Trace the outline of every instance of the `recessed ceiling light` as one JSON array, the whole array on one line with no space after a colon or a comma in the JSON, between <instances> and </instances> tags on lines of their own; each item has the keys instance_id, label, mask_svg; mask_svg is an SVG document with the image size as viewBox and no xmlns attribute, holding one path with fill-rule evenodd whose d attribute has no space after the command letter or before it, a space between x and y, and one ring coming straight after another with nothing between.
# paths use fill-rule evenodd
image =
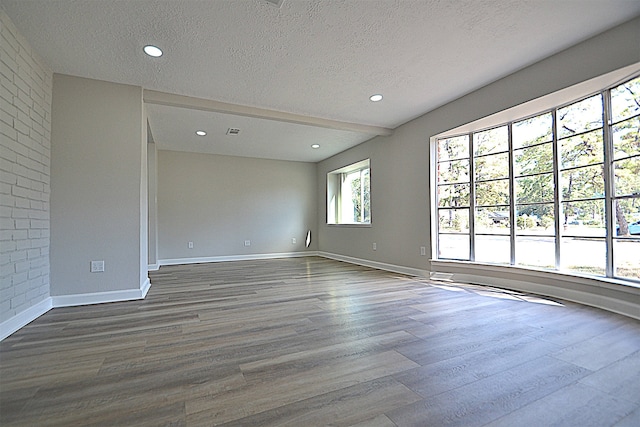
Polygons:
<instances>
[{"instance_id":1,"label":"recessed ceiling light","mask_svg":"<svg viewBox=\"0 0 640 427\"><path fill-rule=\"evenodd\" d=\"M383 95L379 94L375 94L371 96L370 97L369 99L373 102L377 102L382 100L383 99Z\"/></svg>"},{"instance_id":2,"label":"recessed ceiling light","mask_svg":"<svg viewBox=\"0 0 640 427\"><path fill-rule=\"evenodd\" d=\"M200 130L195 131L196 135L201 136L205 136L207 134L206 131Z\"/></svg>"},{"instance_id":3,"label":"recessed ceiling light","mask_svg":"<svg viewBox=\"0 0 640 427\"><path fill-rule=\"evenodd\" d=\"M320 148L320 145L318 144L314 144L310 146L312 147L310 148L316 149Z\"/></svg>"},{"instance_id":4,"label":"recessed ceiling light","mask_svg":"<svg viewBox=\"0 0 640 427\"><path fill-rule=\"evenodd\" d=\"M153 57L158 57L162 56L163 53L161 49L155 46L151 45L145 45L143 49L146 54Z\"/></svg>"}]
</instances>

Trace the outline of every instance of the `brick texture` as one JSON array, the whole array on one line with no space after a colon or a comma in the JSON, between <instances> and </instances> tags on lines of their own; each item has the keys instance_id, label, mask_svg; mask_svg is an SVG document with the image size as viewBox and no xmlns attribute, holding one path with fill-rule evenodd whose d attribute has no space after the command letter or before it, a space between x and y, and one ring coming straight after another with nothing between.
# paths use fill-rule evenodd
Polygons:
<instances>
[{"instance_id":1,"label":"brick texture","mask_svg":"<svg viewBox=\"0 0 640 427\"><path fill-rule=\"evenodd\" d=\"M0 322L7 320L49 297L50 291L49 277L50 195L50 152L52 73L20 34L5 12L0 10Z\"/></svg>"}]
</instances>

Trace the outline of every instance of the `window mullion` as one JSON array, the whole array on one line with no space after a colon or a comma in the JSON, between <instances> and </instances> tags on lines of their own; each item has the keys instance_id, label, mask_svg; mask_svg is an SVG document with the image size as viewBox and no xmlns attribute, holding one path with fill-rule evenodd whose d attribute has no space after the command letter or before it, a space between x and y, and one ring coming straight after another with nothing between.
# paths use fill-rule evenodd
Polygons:
<instances>
[{"instance_id":1,"label":"window mullion","mask_svg":"<svg viewBox=\"0 0 640 427\"><path fill-rule=\"evenodd\" d=\"M438 191L438 184L440 177L440 162L438 148L439 140L433 137L429 153L430 161L430 180L431 212L431 222L429 230L430 234L430 241L431 245L430 252L431 259L439 259L440 255L440 223L439 221L440 211L439 207L440 203Z\"/></svg>"},{"instance_id":2,"label":"window mullion","mask_svg":"<svg viewBox=\"0 0 640 427\"><path fill-rule=\"evenodd\" d=\"M561 269L561 241L563 228L561 223L562 213L561 195L560 174L560 165L561 161L559 151L558 130L557 109L552 110L552 130L553 134L552 138L553 160L554 199L554 207L555 249L555 269Z\"/></svg>"},{"instance_id":3,"label":"window mullion","mask_svg":"<svg viewBox=\"0 0 640 427\"><path fill-rule=\"evenodd\" d=\"M347 174L341 173L339 176L338 194L336 206L337 210L336 218L338 223L343 223L344 219L342 214L343 212L343 194L344 182Z\"/></svg>"},{"instance_id":4,"label":"window mullion","mask_svg":"<svg viewBox=\"0 0 640 427\"><path fill-rule=\"evenodd\" d=\"M619 215L638 220L635 166L640 155L634 145L638 114L636 89L640 86L640 74L633 78L612 88L605 88L584 98L529 117L486 129L476 128L486 122L469 124L465 133L444 137L454 131L432 137L431 164L435 170L430 184L432 207L432 252L435 258L450 259L468 259L473 262L505 263L508 258L511 265L560 270L613 278L620 274L620 279L635 281L637 266L629 250L634 251L638 240L633 236L624 239L615 233ZM508 209L508 253L506 247L505 216L499 211ZM508 159L508 177L504 177L506 156ZM549 217L549 208L553 209L553 218ZM505 152L505 129L508 148Z\"/></svg>"},{"instance_id":5,"label":"window mullion","mask_svg":"<svg viewBox=\"0 0 640 427\"><path fill-rule=\"evenodd\" d=\"M613 147L611 109L611 90L605 90L603 93L603 132L604 154L604 169L605 215L606 239L605 237L606 257L606 277L614 277L613 243L614 217L613 212L614 208L613 204L618 202L614 200L614 191L613 184L614 180L612 163L613 155Z\"/></svg>"},{"instance_id":6,"label":"window mullion","mask_svg":"<svg viewBox=\"0 0 640 427\"><path fill-rule=\"evenodd\" d=\"M515 253L516 245L516 202L515 179L514 151L513 147L512 128L512 121L508 125L508 136L509 158L509 204L510 208L509 212L510 232L510 265L516 265L516 251Z\"/></svg>"},{"instance_id":7,"label":"window mullion","mask_svg":"<svg viewBox=\"0 0 640 427\"><path fill-rule=\"evenodd\" d=\"M469 133L469 138L469 212L469 228L470 250L469 257L470 261L475 261L475 167L474 162L475 158L473 148L473 133Z\"/></svg>"},{"instance_id":8,"label":"window mullion","mask_svg":"<svg viewBox=\"0 0 640 427\"><path fill-rule=\"evenodd\" d=\"M365 190L364 175L364 170L360 170L359 174L360 180L360 207L361 205L359 221L364 223L365 201Z\"/></svg>"}]
</instances>

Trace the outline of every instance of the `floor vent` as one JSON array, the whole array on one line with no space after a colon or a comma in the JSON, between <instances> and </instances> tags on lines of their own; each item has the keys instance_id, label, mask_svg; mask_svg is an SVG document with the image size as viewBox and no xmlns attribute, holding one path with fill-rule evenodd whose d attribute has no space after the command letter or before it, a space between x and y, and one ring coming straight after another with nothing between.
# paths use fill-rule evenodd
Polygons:
<instances>
[{"instance_id":1,"label":"floor vent","mask_svg":"<svg viewBox=\"0 0 640 427\"><path fill-rule=\"evenodd\" d=\"M431 272L430 274L430 278L431 280L440 281L452 281L453 276L454 275L449 273L435 272Z\"/></svg>"}]
</instances>

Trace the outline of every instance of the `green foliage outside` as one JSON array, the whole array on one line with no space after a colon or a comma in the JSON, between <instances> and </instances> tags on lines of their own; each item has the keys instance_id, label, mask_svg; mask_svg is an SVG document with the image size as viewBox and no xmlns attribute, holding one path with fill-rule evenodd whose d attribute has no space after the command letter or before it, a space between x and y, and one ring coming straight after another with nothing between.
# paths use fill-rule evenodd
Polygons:
<instances>
[{"instance_id":1,"label":"green foliage outside","mask_svg":"<svg viewBox=\"0 0 640 427\"><path fill-rule=\"evenodd\" d=\"M605 184L603 121L603 97L599 94L557 110L560 190L562 216L561 225L578 224L589 227L603 228L605 224L604 188ZM440 207L456 208L469 206L470 158L473 162L475 205L501 211L507 209L510 203L508 141L507 126L474 133L470 152L468 135L440 140L438 144L438 190ZM518 227L548 229L554 225L553 134L553 117L551 112L513 123L513 151L515 182L515 194L517 209ZM640 218L640 77L611 90L613 149L614 197L623 197L614 201L614 220L620 227L619 234L624 235L628 224ZM443 225L452 228L464 226L456 215L443 215L449 219ZM486 227L505 225L477 217L475 222ZM533 218L535 225L525 218Z\"/></svg>"},{"instance_id":2,"label":"green foliage outside","mask_svg":"<svg viewBox=\"0 0 640 427\"><path fill-rule=\"evenodd\" d=\"M363 222L365 223L370 222L370 177L369 170L368 169L360 171L360 176L351 182L351 188L352 200L354 208L354 222Z\"/></svg>"},{"instance_id":3,"label":"green foliage outside","mask_svg":"<svg viewBox=\"0 0 640 427\"><path fill-rule=\"evenodd\" d=\"M517 235L544 236L605 237L607 207L605 201L606 172L610 169L612 231L616 239L630 236L629 225L640 219L640 76L611 90L555 110L555 127L553 113L549 112L512 123L511 166L508 127L504 126L472 134L472 140L466 135L438 140L437 170L439 231L468 233L471 213L476 234L504 235L510 232L510 208L515 207L515 231ZM640 278L640 267L635 263L621 265L614 262L617 276ZM610 130L612 147L609 165L605 164L605 141L604 132ZM604 126L604 96L610 96L611 109L610 126ZM601 267L573 266L576 271L605 275ZM472 194L476 212L469 213ZM556 187L560 212L555 212ZM554 182L554 165L558 172L559 182ZM554 138L556 141L558 158L554 159ZM557 217L562 230L554 230ZM510 170L512 170L514 187L511 189Z\"/></svg>"}]
</instances>

